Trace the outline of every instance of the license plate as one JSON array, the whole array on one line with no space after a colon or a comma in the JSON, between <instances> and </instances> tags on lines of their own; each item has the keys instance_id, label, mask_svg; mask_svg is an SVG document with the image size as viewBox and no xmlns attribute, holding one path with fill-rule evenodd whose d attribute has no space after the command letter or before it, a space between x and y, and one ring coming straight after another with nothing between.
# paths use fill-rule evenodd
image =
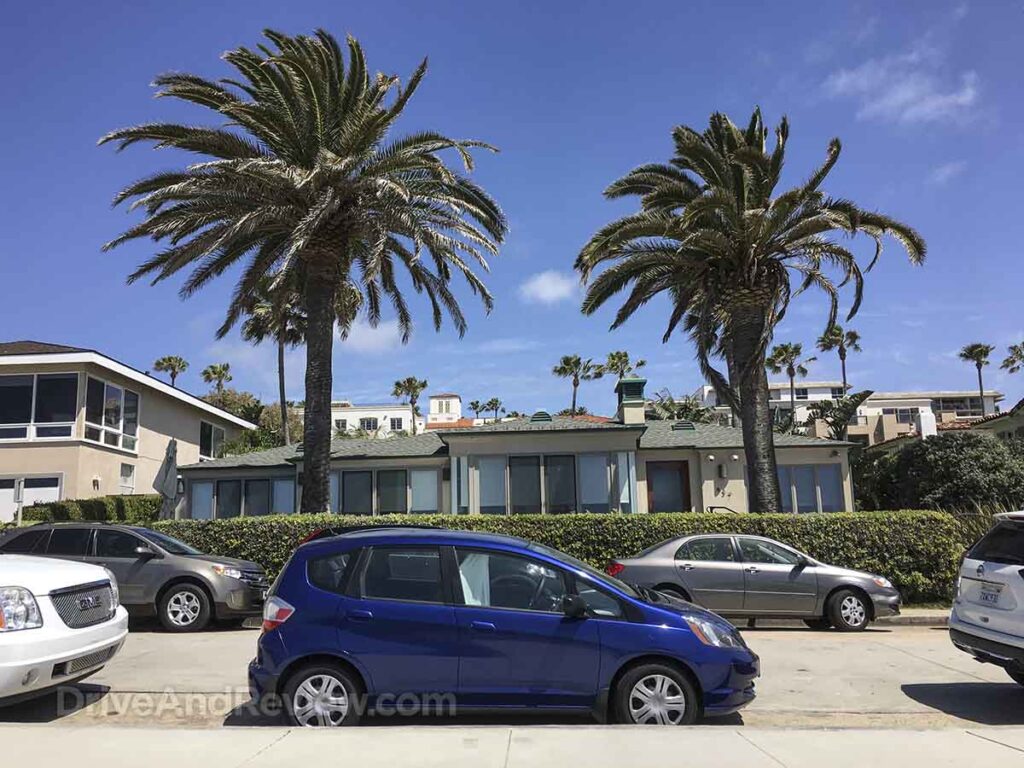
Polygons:
<instances>
[{"instance_id":1,"label":"license plate","mask_svg":"<svg viewBox=\"0 0 1024 768\"><path fill-rule=\"evenodd\" d=\"M1002 586L983 584L981 587L980 596L981 602L988 604L997 604L1001 594Z\"/></svg>"}]
</instances>

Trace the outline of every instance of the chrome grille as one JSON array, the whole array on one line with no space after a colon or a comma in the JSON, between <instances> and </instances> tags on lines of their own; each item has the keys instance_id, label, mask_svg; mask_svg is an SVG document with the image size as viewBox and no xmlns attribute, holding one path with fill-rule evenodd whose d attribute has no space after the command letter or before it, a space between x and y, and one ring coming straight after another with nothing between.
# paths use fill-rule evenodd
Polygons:
<instances>
[{"instance_id":1,"label":"chrome grille","mask_svg":"<svg viewBox=\"0 0 1024 768\"><path fill-rule=\"evenodd\" d=\"M82 585L51 592L51 600L58 614L69 628L84 628L107 621L114 616L116 609L111 588L108 581Z\"/></svg>"},{"instance_id":2,"label":"chrome grille","mask_svg":"<svg viewBox=\"0 0 1024 768\"><path fill-rule=\"evenodd\" d=\"M114 645L84 656L79 657L55 666L54 671L54 677L71 675L105 663L113 656L117 649L117 645Z\"/></svg>"},{"instance_id":3,"label":"chrome grille","mask_svg":"<svg viewBox=\"0 0 1024 768\"><path fill-rule=\"evenodd\" d=\"M269 585L265 573L261 570L243 570L241 580L250 586L256 588L267 588Z\"/></svg>"}]
</instances>

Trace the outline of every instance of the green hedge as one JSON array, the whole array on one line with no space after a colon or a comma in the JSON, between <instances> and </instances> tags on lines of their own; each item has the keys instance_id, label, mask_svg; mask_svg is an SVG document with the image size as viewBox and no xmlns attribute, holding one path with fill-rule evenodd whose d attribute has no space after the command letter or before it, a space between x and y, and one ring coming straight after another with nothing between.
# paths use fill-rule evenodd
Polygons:
<instances>
[{"instance_id":1,"label":"green hedge","mask_svg":"<svg viewBox=\"0 0 1024 768\"><path fill-rule=\"evenodd\" d=\"M136 524L150 524L158 519L161 506L161 495L119 495L105 496L87 499L59 501L25 507L22 511L22 522L85 521L97 521L126 522Z\"/></svg>"},{"instance_id":2,"label":"green hedge","mask_svg":"<svg viewBox=\"0 0 1024 768\"><path fill-rule=\"evenodd\" d=\"M730 532L762 535L781 540L825 562L881 574L891 579L911 603L950 599L961 554L988 526L990 520L960 518L941 512L903 511L895 512L843 513L795 515L735 515L700 513L630 515L498 516L384 516L371 518L330 515L299 515L205 521L177 520L159 521L151 527L179 538L207 552L255 561L275 575L298 543L312 531L325 526L416 523L441 527L510 534L546 544L602 567L613 558L630 556L665 539L695 533Z\"/></svg>"}]
</instances>

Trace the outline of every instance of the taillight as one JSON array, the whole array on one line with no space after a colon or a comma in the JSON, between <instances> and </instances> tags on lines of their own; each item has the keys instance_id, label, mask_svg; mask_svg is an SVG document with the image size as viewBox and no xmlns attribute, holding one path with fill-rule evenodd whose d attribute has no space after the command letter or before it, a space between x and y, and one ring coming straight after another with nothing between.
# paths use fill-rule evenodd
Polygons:
<instances>
[{"instance_id":1,"label":"taillight","mask_svg":"<svg viewBox=\"0 0 1024 768\"><path fill-rule=\"evenodd\" d=\"M606 573L611 576L614 577L618 576L625 568L624 564L612 561L606 568Z\"/></svg>"},{"instance_id":2,"label":"taillight","mask_svg":"<svg viewBox=\"0 0 1024 768\"><path fill-rule=\"evenodd\" d=\"M267 632L278 628L289 618L293 615L295 611L294 607L279 597L275 596L270 596L264 605L263 616L262 631Z\"/></svg>"}]
</instances>

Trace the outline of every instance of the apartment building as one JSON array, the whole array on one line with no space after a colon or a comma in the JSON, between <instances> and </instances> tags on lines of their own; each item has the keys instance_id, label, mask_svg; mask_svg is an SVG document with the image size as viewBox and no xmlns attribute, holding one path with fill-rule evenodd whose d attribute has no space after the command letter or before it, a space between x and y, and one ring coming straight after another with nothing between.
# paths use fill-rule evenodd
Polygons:
<instances>
[{"instance_id":1,"label":"apartment building","mask_svg":"<svg viewBox=\"0 0 1024 768\"><path fill-rule=\"evenodd\" d=\"M331 403L331 418L335 433L366 433L373 437L388 438L397 434L412 433L414 423L417 434L424 429L424 419L414 413L411 405L399 403L367 404L357 404L347 400L338 400Z\"/></svg>"}]
</instances>

